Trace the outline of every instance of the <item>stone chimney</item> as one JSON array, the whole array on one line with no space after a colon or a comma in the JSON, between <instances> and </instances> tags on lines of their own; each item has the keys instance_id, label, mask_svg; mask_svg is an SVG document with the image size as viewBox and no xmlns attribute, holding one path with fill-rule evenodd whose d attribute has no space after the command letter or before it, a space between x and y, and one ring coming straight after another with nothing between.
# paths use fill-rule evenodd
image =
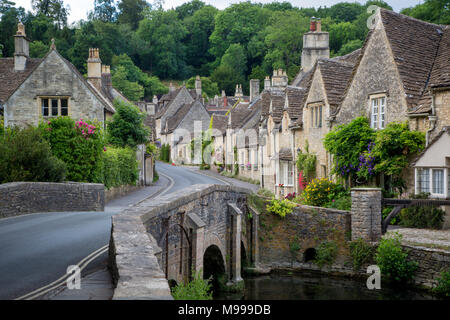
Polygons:
<instances>
[{"instance_id":1,"label":"stone chimney","mask_svg":"<svg viewBox=\"0 0 450 320\"><path fill-rule=\"evenodd\" d=\"M153 104L157 105L159 101L157 96L155 94L153 97L152 103L153 101Z\"/></svg>"},{"instance_id":2,"label":"stone chimney","mask_svg":"<svg viewBox=\"0 0 450 320\"><path fill-rule=\"evenodd\" d=\"M321 27L321 22L319 18L311 17L310 31L304 34L303 39L303 47L301 65L303 72L307 72L311 70L318 58L330 58L329 39L329 32L322 32Z\"/></svg>"},{"instance_id":3,"label":"stone chimney","mask_svg":"<svg viewBox=\"0 0 450 320\"><path fill-rule=\"evenodd\" d=\"M260 80L258 79L251 79L250 82L250 102L254 100L259 95L260 87Z\"/></svg>"},{"instance_id":4,"label":"stone chimney","mask_svg":"<svg viewBox=\"0 0 450 320\"><path fill-rule=\"evenodd\" d=\"M278 70L274 70L272 80L272 87L286 87L288 84L288 77L285 70L279 69Z\"/></svg>"},{"instance_id":5,"label":"stone chimney","mask_svg":"<svg viewBox=\"0 0 450 320\"><path fill-rule=\"evenodd\" d=\"M18 30L15 36L14 35L15 41L14 66L14 71L24 71L26 68L27 59L29 58L29 41L26 35L25 31L25 27L22 23L18 23Z\"/></svg>"},{"instance_id":6,"label":"stone chimney","mask_svg":"<svg viewBox=\"0 0 450 320\"><path fill-rule=\"evenodd\" d=\"M97 48L90 48L89 51L89 57L87 61L88 77L88 81L94 85L97 89L100 89L102 84L102 66L101 61L99 55L99 49Z\"/></svg>"},{"instance_id":7,"label":"stone chimney","mask_svg":"<svg viewBox=\"0 0 450 320\"><path fill-rule=\"evenodd\" d=\"M170 82L169 87L169 93L171 93L175 91L176 89L173 84L174 83Z\"/></svg>"},{"instance_id":8,"label":"stone chimney","mask_svg":"<svg viewBox=\"0 0 450 320\"><path fill-rule=\"evenodd\" d=\"M202 82L200 76L197 75L195 81L195 88L197 95L201 97L202 95Z\"/></svg>"},{"instance_id":9,"label":"stone chimney","mask_svg":"<svg viewBox=\"0 0 450 320\"><path fill-rule=\"evenodd\" d=\"M104 65L101 66L102 70L101 79L102 87L106 89L109 93L112 88L112 81L110 69L110 66Z\"/></svg>"}]
</instances>

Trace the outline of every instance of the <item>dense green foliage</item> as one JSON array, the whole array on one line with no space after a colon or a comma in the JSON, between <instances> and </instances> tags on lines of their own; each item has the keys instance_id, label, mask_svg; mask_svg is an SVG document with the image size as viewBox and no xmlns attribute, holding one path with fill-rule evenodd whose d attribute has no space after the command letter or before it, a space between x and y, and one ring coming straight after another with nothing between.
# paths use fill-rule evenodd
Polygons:
<instances>
[{"instance_id":1,"label":"dense green foliage","mask_svg":"<svg viewBox=\"0 0 450 320\"><path fill-rule=\"evenodd\" d=\"M159 160L160 160L167 163L170 162L170 145L168 144L163 144L161 147L159 154Z\"/></svg>"},{"instance_id":2,"label":"dense green foliage","mask_svg":"<svg viewBox=\"0 0 450 320\"><path fill-rule=\"evenodd\" d=\"M324 140L324 145L327 151L333 155L334 163L333 172L342 178L349 179L352 183L363 184L373 181L377 174L383 174L389 178L389 188L396 190L401 193L405 189L405 184L401 177L403 170L408 166L411 156L418 153L424 148L425 140L425 135L421 132L409 130L408 122L402 123L389 123L385 129L376 131L370 127L368 119L363 117L358 117L348 124L339 126L327 134Z\"/></svg>"},{"instance_id":3,"label":"dense green foliage","mask_svg":"<svg viewBox=\"0 0 450 320\"><path fill-rule=\"evenodd\" d=\"M0 183L5 183L19 181L44 182L60 182L64 180L66 172L66 166L62 161L52 155L51 149L49 144L42 136L40 130L31 127L24 129L15 128L6 130L4 134L0 134ZM0 131L3 132L3 126Z\"/></svg>"},{"instance_id":4,"label":"dense green foliage","mask_svg":"<svg viewBox=\"0 0 450 320\"><path fill-rule=\"evenodd\" d=\"M214 98L214 96L219 94L219 89L218 85L209 78L207 77L201 77L202 91L203 95L209 98ZM194 89L195 87L195 78L197 77L191 77L186 83L186 87L189 89Z\"/></svg>"},{"instance_id":5,"label":"dense green foliage","mask_svg":"<svg viewBox=\"0 0 450 320\"><path fill-rule=\"evenodd\" d=\"M138 178L138 164L136 158L136 154L134 150L128 147L126 148L120 148L108 147L104 149L102 164L102 177L101 181L107 189L124 185L135 185Z\"/></svg>"},{"instance_id":6,"label":"dense green foliage","mask_svg":"<svg viewBox=\"0 0 450 320\"><path fill-rule=\"evenodd\" d=\"M175 300L212 300L212 296L210 280L206 280L202 279L201 272L196 272L192 280L186 284L181 283L176 286L172 289L172 295Z\"/></svg>"},{"instance_id":7,"label":"dense green foliage","mask_svg":"<svg viewBox=\"0 0 450 320\"><path fill-rule=\"evenodd\" d=\"M401 283L407 282L413 279L416 270L418 266L418 263L414 261L408 260L408 253L401 247L401 235L398 233L392 236L382 238L377 249L375 257L376 264L380 267L381 273L389 278L392 282Z\"/></svg>"},{"instance_id":8,"label":"dense green foliage","mask_svg":"<svg viewBox=\"0 0 450 320\"><path fill-rule=\"evenodd\" d=\"M67 180L77 182L101 182L102 158L104 150L104 137L101 127L97 124L90 121L83 121L82 119L76 121L68 117L59 117L45 122L40 122L39 128L44 138L49 142L53 154L67 165Z\"/></svg>"},{"instance_id":9,"label":"dense green foliage","mask_svg":"<svg viewBox=\"0 0 450 320\"><path fill-rule=\"evenodd\" d=\"M433 287L433 292L438 295L448 298L450 298L450 271L445 271L441 273L441 277L438 278L438 284L434 289Z\"/></svg>"},{"instance_id":10,"label":"dense green foliage","mask_svg":"<svg viewBox=\"0 0 450 320\"><path fill-rule=\"evenodd\" d=\"M325 265L331 266L334 262L337 256L338 252L338 246L336 242L332 241L325 241L320 244L316 250L316 255L314 261L318 266L322 268Z\"/></svg>"},{"instance_id":11,"label":"dense green foliage","mask_svg":"<svg viewBox=\"0 0 450 320\"><path fill-rule=\"evenodd\" d=\"M357 239L349 243L350 254L352 258L353 266L354 270L359 270L363 265L372 261L373 257L375 251L373 246L372 246L363 239Z\"/></svg>"},{"instance_id":12,"label":"dense green foliage","mask_svg":"<svg viewBox=\"0 0 450 320\"><path fill-rule=\"evenodd\" d=\"M108 141L110 144L121 147L129 146L133 148L140 144L145 144L147 141L150 133L148 128L144 126L143 120L147 116L143 113L135 106L116 99L114 103L116 111L111 121L107 124Z\"/></svg>"},{"instance_id":13,"label":"dense green foliage","mask_svg":"<svg viewBox=\"0 0 450 320\"><path fill-rule=\"evenodd\" d=\"M307 205L314 206L322 207L328 204L334 200L347 195L346 192L342 186L331 181L325 178L312 180L305 189L301 195L302 199L302 203Z\"/></svg>"},{"instance_id":14,"label":"dense green foliage","mask_svg":"<svg viewBox=\"0 0 450 320\"><path fill-rule=\"evenodd\" d=\"M445 215L445 211L444 211L438 207L428 206L413 206L405 209L402 209L399 215L400 220L399 224L406 227L416 228L431 229L442 229L443 224Z\"/></svg>"},{"instance_id":15,"label":"dense green foliage","mask_svg":"<svg viewBox=\"0 0 450 320\"><path fill-rule=\"evenodd\" d=\"M266 208L268 212L279 216L283 219L287 214L291 214L293 210L296 206L295 204L285 199L280 200L273 198L270 202L266 207Z\"/></svg>"},{"instance_id":16,"label":"dense green foliage","mask_svg":"<svg viewBox=\"0 0 450 320\"><path fill-rule=\"evenodd\" d=\"M323 30L330 31L331 56L345 54L360 47L368 31L366 21L370 15L367 11L368 6L373 4L392 9L385 1L369 1L364 4L341 2L330 7L308 8L298 8L287 2L276 2L264 4L247 2L235 3L222 10L198 0L185 3L173 9L166 10L162 8L163 0L155 1L151 4L143 0L94 0L94 7L87 20L68 25L67 20L70 9L63 0L33 0L34 8L31 13L11 1L0 0L0 43L4 56L12 56L14 51L14 36L19 19L25 24L27 35L33 41L30 47L32 56L41 57L48 49L53 37L56 41L57 50L82 72L86 72L86 63L89 47L99 48L103 64L111 65L115 75L115 82L131 81L122 85L129 99L147 97L158 92L154 87L160 87L156 78L150 85L129 78L128 69L123 70L112 61L114 56L127 55L139 69L149 73L151 78L155 76L164 79L187 79L198 74L210 78L229 94L233 94L235 85L240 82L247 94L249 76L263 80L263 76L271 74L273 69L286 69L291 80L299 70L303 35L309 28L309 21L312 16L322 18ZM423 4L403 10L403 13L434 23L449 23L450 11L447 0L426 0Z\"/></svg>"}]
</instances>

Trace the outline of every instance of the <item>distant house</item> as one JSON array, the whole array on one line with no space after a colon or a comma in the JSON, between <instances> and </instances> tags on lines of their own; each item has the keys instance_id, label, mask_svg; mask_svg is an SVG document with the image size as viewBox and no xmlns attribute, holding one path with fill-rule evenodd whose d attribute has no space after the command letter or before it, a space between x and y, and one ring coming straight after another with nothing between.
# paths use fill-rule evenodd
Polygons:
<instances>
[{"instance_id":1,"label":"distant house","mask_svg":"<svg viewBox=\"0 0 450 320\"><path fill-rule=\"evenodd\" d=\"M98 49L90 49L88 63L88 76L86 80L73 65L59 54L53 42L48 53L43 59L29 58L29 40L26 35L24 26L20 23L15 37L15 52L13 58L0 58L0 104L3 110L5 126L16 126L37 125L40 119L47 119L59 116L69 116L75 119L89 119L103 122L115 113L113 102L115 98L128 101L120 92L112 87L110 67L102 65Z\"/></svg>"}]
</instances>

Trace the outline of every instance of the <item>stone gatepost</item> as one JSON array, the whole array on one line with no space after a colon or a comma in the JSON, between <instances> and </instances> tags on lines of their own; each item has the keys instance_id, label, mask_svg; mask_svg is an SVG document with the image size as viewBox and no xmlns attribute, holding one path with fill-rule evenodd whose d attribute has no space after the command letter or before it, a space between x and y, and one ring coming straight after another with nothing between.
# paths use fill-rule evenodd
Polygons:
<instances>
[{"instance_id":1,"label":"stone gatepost","mask_svg":"<svg viewBox=\"0 0 450 320\"><path fill-rule=\"evenodd\" d=\"M242 281L241 272L241 242L242 220L242 211L238 208L236 204L230 202L228 205L233 220L232 225L232 235L231 233L232 242L231 271L232 275L231 284L236 284Z\"/></svg>"},{"instance_id":2,"label":"stone gatepost","mask_svg":"<svg viewBox=\"0 0 450 320\"><path fill-rule=\"evenodd\" d=\"M372 242L376 242L380 240L382 235L382 196L381 189L377 188L355 188L351 190L352 207L351 212L351 228L352 240L355 240L359 238Z\"/></svg>"}]
</instances>

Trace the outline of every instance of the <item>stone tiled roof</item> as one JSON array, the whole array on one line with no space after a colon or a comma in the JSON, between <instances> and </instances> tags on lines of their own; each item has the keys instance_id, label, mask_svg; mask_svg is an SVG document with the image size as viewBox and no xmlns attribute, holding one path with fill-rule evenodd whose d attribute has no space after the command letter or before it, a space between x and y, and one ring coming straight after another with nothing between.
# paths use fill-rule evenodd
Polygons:
<instances>
[{"instance_id":1,"label":"stone tiled roof","mask_svg":"<svg viewBox=\"0 0 450 320\"><path fill-rule=\"evenodd\" d=\"M0 58L0 103L8 100L9 98L29 76L44 59L27 59L26 68L24 71L14 71L14 58Z\"/></svg>"},{"instance_id":2,"label":"stone tiled roof","mask_svg":"<svg viewBox=\"0 0 450 320\"><path fill-rule=\"evenodd\" d=\"M252 111L247 103L240 103L232 109L230 113L231 121L231 127L232 129L241 128L246 118Z\"/></svg>"},{"instance_id":3,"label":"stone tiled roof","mask_svg":"<svg viewBox=\"0 0 450 320\"><path fill-rule=\"evenodd\" d=\"M340 59L319 59L317 62L317 66L320 70L324 84L328 102L330 105L337 106L342 102L347 85L351 78L353 71L354 65L346 62Z\"/></svg>"},{"instance_id":4,"label":"stone tiled roof","mask_svg":"<svg viewBox=\"0 0 450 320\"><path fill-rule=\"evenodd\" d=\"M225 133L227 128L228 122L228 116L226 115L214 114L212 115L213 119L213 128L218 130L223 133Z\"/></svg>"},{"instance_id":5,"label":"stone tiled roof","mask_svg":"<svg viewBox=\"0 0 450 320\"><path fill-rule=\"evenodd\" d=\"M271 95L272 113L272 117L274 122L276 123L280 123L282 119L285 103L285 92L273 92Z\"/></svg>"},{"instance_id":6,"label":"stone tiled roof","mask_svg":"<svg viewBox=\"0 0 450 320\"><path fill-rule=\"evenodd\" d=\"M438 52L431 75L429 84L431 88L442 87L450 87L450 26L447 26L444 31L440 44Z\"/></svg>"},{"instance_id":7,"label":"stone tiled roof","mask_svg":"<svg viewBox=\"0 0 450 320\"><path fill-rule=\"evenodd\" d=\"M286 92L287 97L288 101L288 109L287 109L289 116L291 120L298 119L302 118L303 108L303 106L305 102L307 94L307 89L305 88L296 87L288 86Z\"/></svg>"},{"instance_id":8,"label":"stone tiled roof","mask_svg":"<svg viewBox=\"0 0 450 320\"><path fill-rule=\"evenodd\" d=\"M170 133L174 131L185 117L190 110L193 105L193 104L197 102L195 101L189 104L184 104L179 108L175 114L167 119L167 133Z\"/></svg>"},{"instance_id":9,"label":"stone tiled roof","mask_svg":"<svg viewBox=\"0 0 450 320\"><path fill-rule=\"evenodd\" d=\"M391 46L395 62L397 66L406 96L408 106L411 110L417 106L427 86L430 75L439 47L440 40L443 33L443 27L422 21L400 14L384 9L380 9L381 17L387 37Z\"/></svg>"}]
</instances>

